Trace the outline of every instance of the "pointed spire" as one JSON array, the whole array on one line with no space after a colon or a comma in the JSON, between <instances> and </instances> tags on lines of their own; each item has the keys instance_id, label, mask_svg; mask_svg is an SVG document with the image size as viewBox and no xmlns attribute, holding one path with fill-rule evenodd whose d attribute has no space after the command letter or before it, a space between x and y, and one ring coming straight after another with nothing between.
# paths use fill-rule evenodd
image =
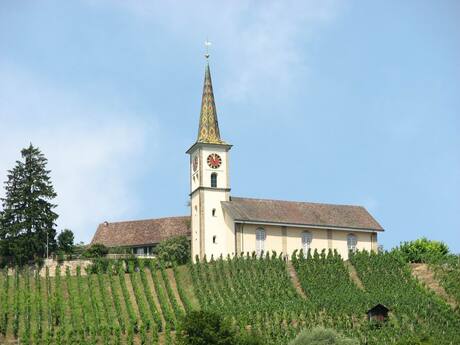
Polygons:
<instances>
[{"instance_id":1,"label":"pointed spire","mask_svg":"<svg viewBox=\"0 0 460 345\"><path fill-rule=\"evenodd\" d=\"M199 127L198 137L197 142L203 143L226 144L220 137L216 108L214 98L209 62L206 63L205 75L201 107ZM210 57L207 53L206 58Z\"/></svg>"}]
</instances>

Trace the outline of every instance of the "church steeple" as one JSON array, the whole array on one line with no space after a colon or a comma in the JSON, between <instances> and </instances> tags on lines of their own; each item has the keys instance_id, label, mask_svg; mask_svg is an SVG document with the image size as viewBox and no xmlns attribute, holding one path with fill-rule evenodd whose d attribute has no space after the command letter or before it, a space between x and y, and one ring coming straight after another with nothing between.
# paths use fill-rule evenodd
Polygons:
<instances>
[{"instance_id":1,"label":"church steeple","mask_svg":"<svg viewBox=\"0 0 460 345\"><path fill-rule=\"evenodd\" d=\"M204 255L218 257L221 253L225 254L235 250L230 239L235 237L231 234L233 228L229 229L223 214L221 202L230 200L229 153L232 146L221 139L220 134L214 97L209 64L207 60L205 68L205 75L197 141L186 151L190 156L189 164L190 174L190 192L192 247L192 258L197 255L202 259ZM205 59L209 59L208 48L210 44L207 40Z\"/></svg>"},{"instance_id":2,"label":"church steeple","mask_svg":"<svg viewBox=\"0 0 460 345\"><path fill-rule=\"evenodd\" d=\"M205 74L201 108L198 134L197 143L226 144L220 137L219 127L218 123L217 114L214 98L211 76L209 62L207 61L205 70ZM206 55L207 58L210 55Z\"/></svg>"}]
</instances>

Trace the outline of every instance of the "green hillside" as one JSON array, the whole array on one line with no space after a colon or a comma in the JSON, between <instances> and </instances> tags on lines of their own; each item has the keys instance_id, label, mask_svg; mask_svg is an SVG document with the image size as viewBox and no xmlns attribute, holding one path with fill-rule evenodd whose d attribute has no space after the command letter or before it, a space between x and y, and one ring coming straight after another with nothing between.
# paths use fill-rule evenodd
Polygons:
<instances>
[{"instance_id":1,"label":"green hillside","mask_svg":"<svg viewBox=\"0 0 460 345\"><path fill-rule=\"evenodd\" d=\"M460 306L460 255L451 255L446 258L441 259L434 262L431 265L432 270L434 271L438 280L447 293L453 298L458 306Z\"/></svg>"},{"instance_id":2,"label":"green hillside","mask_svg":"<svg viewBox=\"0 0 460 345\"><path fill-rule=\"evenodd\" d=\"M411 276L408 266L392 254L370 255L366 253L355 254L350 260L362 284L360 288L350 276L348 263L344 263L338 255L316 254L307 258L300 254L292 263L304 294L299 293L290 277L288 264L274 254L258 258L248 256L178 267L173 269L161 269L151 260L137 267L116 262L96 274L85 275L79 269L73 277L68 270L62 272L58 269L55 276L46 274L42 277L28 269L7 274L5 269L0 276L0 343L44 344L173 344L176 330L183 315L194 308L215 311L232 320L235 327L258 335L268 344L285 344L303 329L320 325L337 329L342 333L360 340L362 344L460 344L460 314L439 297L424 287ZM366 318L366 311L379 302L391 309L390 320L382 326L371 325ZM445 281L450 271L444 270L442 276Z\"/></svg>"}]
</instances>

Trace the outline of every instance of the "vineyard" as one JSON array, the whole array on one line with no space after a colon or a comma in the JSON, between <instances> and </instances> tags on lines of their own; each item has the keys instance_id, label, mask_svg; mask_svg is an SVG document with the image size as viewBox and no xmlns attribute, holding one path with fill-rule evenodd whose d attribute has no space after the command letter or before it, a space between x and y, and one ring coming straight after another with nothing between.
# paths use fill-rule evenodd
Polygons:
<instances>
[{"instance_id":1,"label":"vineyard","mask_svg":"<svg viewBox=\"0 0 460 345\"><path fill-rule=\"evenodd\" d=\"M395 337L405 337L409 339L427 339L436 340L436 344L460 344L460 318L458 313L454 313L450 306L433 292L426 289L411 276L409 266L403 262L396 256L389 253L381 254L357 253L351 257L351 261L358 273L366 289L372 297L384 304L392 307L394 314L391 327Z\"/></svg>"},{"instance_id":2,"label":"vineyard","mask_svg":"<svg viewBox=\"0 0 460 345\"><path fill-rule=\"evenodd\" d=\"M126 264L121 261L112 261L104 266L90 267L88 276L78 267L75 276L69 270L57 268L55 276L51 276L48 270L41 277L37 271L27 269L11 271L4 270L0 276L0 344L173 344L182 317L194 308L217 312L230 320L241 332L249 332L262 338L268 345L285 345L303 329L320 325L333 328L366 344L419 344L428 341L449 345L460 344L460 315L435 294L424 287L411 276L408 265L392 254L355 253L350 259L362 284L357 285L350 276L349 267L335 252L305 254L301 251L292 256L292 263L305 296L301 296L294 286L288 272L288 263L274 253L261 256L247 255L165 269L155 261L147 260ZM378 302L390 307L390 320L381 326L367 321L366 311ZM445 270L437 274L452 285L452 292L458 291L460 282L446 278L453 270L444 265Z\"/></svg>"},{"instance_id":3,"label":"vineyard","mask_svg":"<svg viewBox=\"0 0 460 345\"><path fill-rule=\"evenodd\" d=\"M1 292L0 297L0 343L16 343L19 338L21 344L146 344L173 344L172 332L176 329L178 321L185 312L192 307L191 301L182 289L174 289L171 282L180 272L176 269L167 271L152 261L146 261L144 266L141 261L138 267L123 267L120 262L109 266L105 271L87 275L83 275L79 266L75 276L71 276L69 268L63 273L58 266L53 278L46 269L46 277L40 277L38 273L27 270L16 270L14 275L8 275L5 269L0 279Z\"/></svg>"}]
</instances>

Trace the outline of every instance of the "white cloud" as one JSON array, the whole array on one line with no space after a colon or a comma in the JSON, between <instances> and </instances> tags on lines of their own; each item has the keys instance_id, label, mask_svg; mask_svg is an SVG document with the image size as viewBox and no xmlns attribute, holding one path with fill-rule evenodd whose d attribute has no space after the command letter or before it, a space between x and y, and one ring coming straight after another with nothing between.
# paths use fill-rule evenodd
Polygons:
<instances>
[{"instance_id":1,"label":"white cloud","mask_svg":"<svg viewBox=\"0 0 460 345\"><path fill-rule=\"evenodd\" d=\"M0 62L0 141L0 180L6 180L6 171L14 166L14 161L20 158L20 150L31 142L40 148L49 161L48 166L52 171L51 176L58 196L56 201L58 205L57 212L60 216L58 222L59 228L70 227L75 233L78 240L90 240L97 224L103 220L121 218L135 211L138 200L130 182L142 172L136 162L145 152L147 133L151 138L151 132L155 130L155 125L147 123L136 116L98 107L95 100L87 100L76 97L70 92L48 84L46 80L28 75L11 65ZM4 194L3 187L0 194Z\"/></svg>"}]
</instances>

